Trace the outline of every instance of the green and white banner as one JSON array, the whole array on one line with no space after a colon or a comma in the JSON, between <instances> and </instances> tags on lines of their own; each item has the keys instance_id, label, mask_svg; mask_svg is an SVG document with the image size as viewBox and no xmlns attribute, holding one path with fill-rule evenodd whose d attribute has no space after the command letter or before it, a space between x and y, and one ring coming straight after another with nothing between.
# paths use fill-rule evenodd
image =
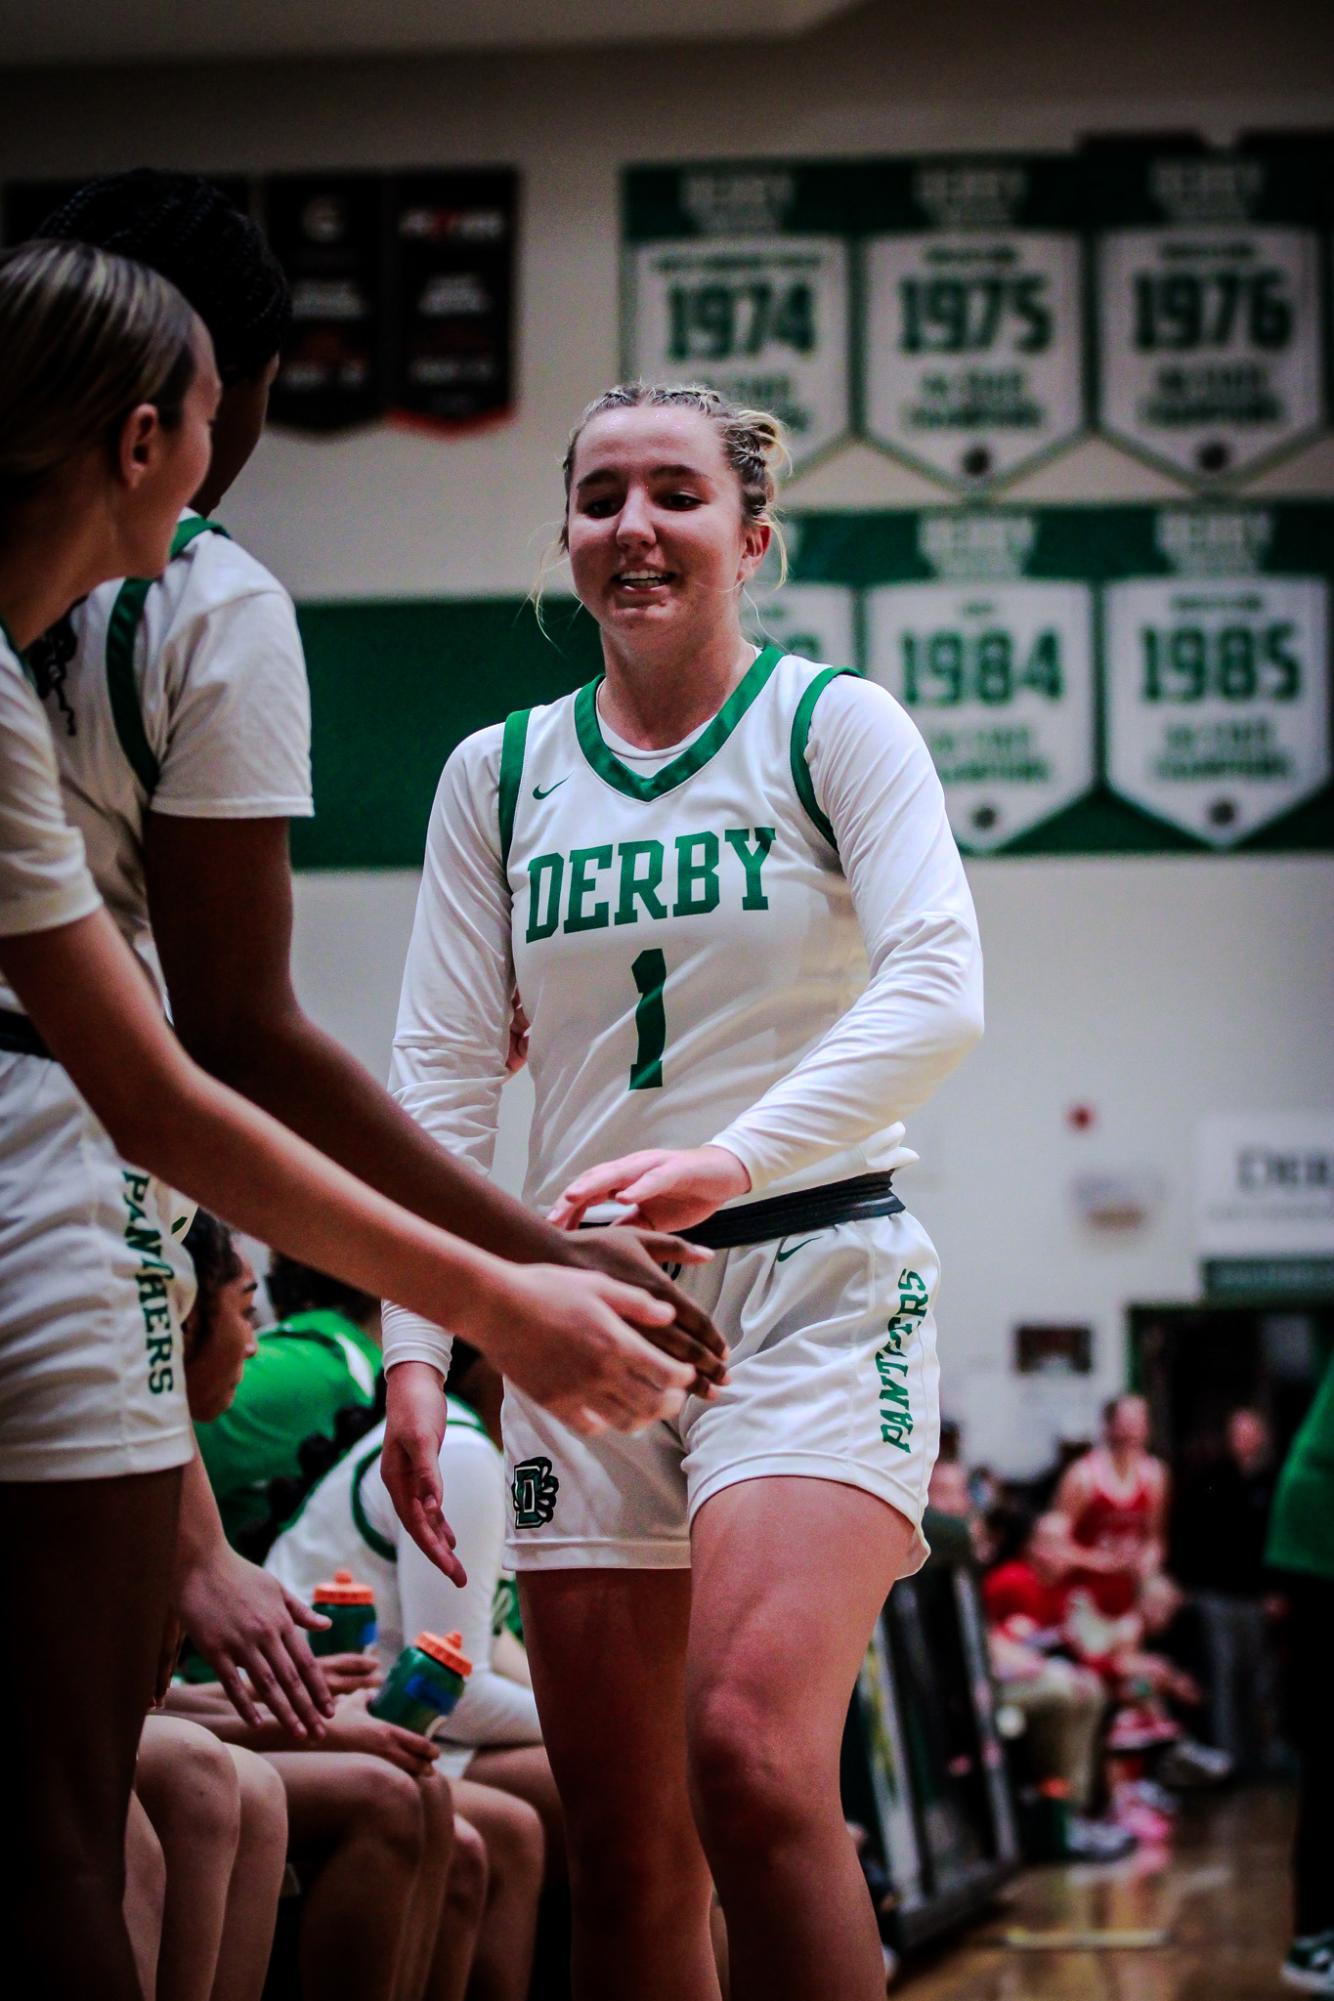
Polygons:
<instances>
[{"instance_id":1,"label":"green and white banner","mask_svg":"<svg viewBox=\"0 0 1334 2001\"><path fill-rule=\"evenodd\" d=\"M703 377L744 403L773 408L791 424L798 467L853 435L893 453L965 496L987 493L1076 441L1095 420L1105 436L1202 489L1233 481L1311 439L1329 420L1329 179L1334 151L1328 140L1260 134L1232 153L1190 138L1092 141L1071 154L709 163L629 168L623 180L623 359L627 369L670 382Z\"/></svg>"},{"instance_id":2,"label":"green and white banner","mask_svg":"<svg viewBox=\"0 0 1334 2001\"><path fill-rule=\"evenodd\" d=\"M705 381L741 405L764 408L780 416L789 428L795 464L805 464L846 436L850 428L849 305L851 249L842 229L836 171L830 169L722 167L639 171L626 184L625 369L653 380Z\"/></svg>"},{"instance_id":3,"label":"green and white banner","mask_svg":"<svg viewBox=\"0 0 1334 2001\"><path fill-rule=\"evenodd\" d=\"M1003 480L1077 436L1085 423L1082 255L1076 179L1067 160L1008 158L888 162L877 175L864 250L866 432L870 438L960 488L977 488Z\"/></svg>"},{"instance_id":4,"label":"green and white banner","mask_svg":"<svg viewBox=\"0 0 1334 2001\"><path fill-rule=\"evenodd\" d=\"M1170 508L1153 511L1120 544L1129 574L1104 586L1108 783L1122 798L1217 849L1231 848L1326 788L1331 777L1329 583L1330 551L1305 550L1284 532L1283 508L1253 506L1195 512ZM1301 574L1308 562L1326 572Z\"/></svg>"},{"instance_id":5,"label":"green and white banner","mask_svg":"<svg viewBox=\"0 0 1334 2001\"><path fill-rule=\"evenodd\" d=\"M952 828L968 852L1040 852L1334 848L1334 801L1330 741L1330 594L1334 579L1334 502L1276 502L1272 504L958 509L867 513L802 512L791 521L792 579L770 602L760 597L757 628L818 659L854 664L902 701L922 731L944 786Z\"/></svg>"},{"instance_id":6,"label":"green and white banner","mask_svg":"<svg viewBox=\"0 0 1334 2001\"><path fill-rule=\"evenodd\" d=\"M1325 307L1318 208L1322 189L1261 150L1224 154L1143 144L1089 149L1089 199L1096 222L1100 426L1111 436L1197 482L1212 481L1244 472L1314 433L1324 420Z\"/></svg>"}]
</instances>

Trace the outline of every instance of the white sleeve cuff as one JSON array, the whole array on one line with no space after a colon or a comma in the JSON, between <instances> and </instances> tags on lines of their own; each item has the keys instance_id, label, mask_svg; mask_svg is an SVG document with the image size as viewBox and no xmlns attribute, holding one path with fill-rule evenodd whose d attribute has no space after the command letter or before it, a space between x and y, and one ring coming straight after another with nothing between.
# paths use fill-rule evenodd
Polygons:
<instances>
[{"instance_id":1,"label":"white sleeve cuff","mask_svg":"<svg viewBox=\"0 0 1334 2001\"><path fill-rule=\"evenodd\" d=\"M397 1305L385 1303L382 1316L382 1341L383 1363L386 1373L401 1362L423 1361L436 1368L444 1381L448 1375L452 1351L452 1337L423 1317Z\"/></svg>"}]
</instances>

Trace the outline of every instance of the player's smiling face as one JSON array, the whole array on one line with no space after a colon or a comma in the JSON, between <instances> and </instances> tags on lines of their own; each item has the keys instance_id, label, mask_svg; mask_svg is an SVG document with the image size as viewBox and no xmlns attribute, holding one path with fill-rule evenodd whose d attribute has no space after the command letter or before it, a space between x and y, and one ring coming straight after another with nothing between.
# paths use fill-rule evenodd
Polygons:
<instances>
[{"instance_id":1,"label":"player's smiling face","mask_svg":"<svg viewBox=\"0 0 1334 2001\"><path fill-rule=\"evenodd\" d=\"M601 412L581 432L572 469L567 534L574 589L608 635L686 634L719 620L735 621L737 587L759 567L770 536L767 527L744 521L739 480L727 462L716 427L700 412L681 408L647 406Z\"/></svg>"}]
</instances>

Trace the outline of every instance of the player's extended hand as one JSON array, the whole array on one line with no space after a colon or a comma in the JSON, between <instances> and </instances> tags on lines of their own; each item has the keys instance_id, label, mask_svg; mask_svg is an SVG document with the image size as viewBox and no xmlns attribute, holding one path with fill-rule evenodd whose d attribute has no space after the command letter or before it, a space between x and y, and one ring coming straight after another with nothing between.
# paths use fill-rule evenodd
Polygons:
<instances>
[{"instance_id":1,"label":"player's extended hand","mask_svg":"<svg viewBox=\"0 0 1334 2001\"><path fill-rule=\"evenodd\" d=\"M320 1739L333 1706L320 1668L301 1630L322 1630L330 1623L284 1589L277 1579L224 1545L185 1571L178 1584L178 1614L195 1647L213 1667L224 1690L243 1720L255 1727L263 1720L254 1697L260 1698L283 1727L299 1739Z\"/></svg>"},{"instance_id":2,"label":"player's extended hand","mask_svg":"<svg viewBox=\"0 0 1334 2001\"><path fill-rule=\"evenodd\" d=\"M456 1538L443 1513L439 1456L446 1429L446 1398L439 1374L428 1362L406 1361L388 1370L386 1385L386 1429L380 1464L382 1476L398 1518L423 1553L457 1586L467 1582L466 1570L455 1552Z\"/></svg>"},{"instance_id":3,"label":"player's extended hand","mask_svg":"<svg viewBox=\"0 0 1334 2001\"><path fill-rule=\"evenodd\" d=\"M327 1732L324 1749L367 1753L384 1758L414 1778L424 1779L433 1771L440 1747L428 1738L369 1712L370 1690L362 1690L341 1698Z\"/></svg>"},{"instance_id":4,"label":"player's extended hand","mask_svg":"<svg viewBox=\"0 0 1334 2001\"><path fill-rule=\"evenodd\" d=\"M549 1221L564 1229L575 1228L590 1205L613 1199L629 1211L622 1222L639 1221L652 1228L671 1231L687 1228L705 1219L728 1200L750 1191L750 1175L736 1156L723 1147L710 1145L691 1149L647 1149L595 1166L571 1181L549 1213Z\"/></svg>"},{"instance_id":5,"label":"player's extended hand","mask_svg":"<svg viewBox=\"0 0 1334 2001\"><path fill-rule=\"evenodd\" d=\"M710 1262L713 1252L661 1231L646 1231L619 1224L609 1227L570 1230L566 1262L642 1287L671 1304L676 1318L672 1322L643 1330L653 1345L690 1364L696 1371L691 1393L713 1401L718 1387L727 1381L727 1347L724 1338L707 1315L661 1268L665 1265L695 1265Z\"/></svg>"},{"instance_id":6,"label":"player's extended hand","mask_svg":"<svg viewBox=\"0 0 1334 2001\"><path fill-rule=\"evenodd\" d=\"M643 1430L660 1418L675 1415L694 1379L694 1368L655 1347L637 1329L656 1332L675 1320L674 1303L598 1271L573 1269L570 1264L504 1265L483 1311L472 1318L473 1331L461 1328L510 1382L580 1435L592 1435L609 1427L628 1432Z\"/></svg>"}]
</instances>

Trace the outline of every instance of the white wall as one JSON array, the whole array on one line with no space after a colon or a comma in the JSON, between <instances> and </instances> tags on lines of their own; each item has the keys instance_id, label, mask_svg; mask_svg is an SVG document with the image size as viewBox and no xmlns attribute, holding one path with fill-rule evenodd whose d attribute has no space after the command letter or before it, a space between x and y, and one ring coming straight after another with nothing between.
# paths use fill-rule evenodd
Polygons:
<instances>
[{"instance_id":1,"label":"white wall","mask_svg":"<svg viewBox=\"0 0 1334 2001\"><path fill-rule=\"evenodd\" d=\"M26 76L5 79L0 176L64 175L147 162L224 170L467 162L516 163L524 172L520 413L513 424L454 445L382 430L330 445L273 435L226 510L233 528L304 597L460 593L526 588L558 502L558 455L573 415L616 371L616 172L621 162L725 154L900 152L926 148L1062 146L1086 131L1198 128L1221 140L1244 126L1334 125L1325 0L1215 0L1209 6L1148 0L1032 0L1023 7L955 0L910 8L882 0L798 44L610 51L599 54ZM1032 1392L1009 1373L1009 1329L1019 1320L1092 1321L1097 1333L1097 1396L1120 1380L1125 1303L1195 1296L1189 1144L1202 1115L1334 1100L1328 1053L1334 866L1322 860L1039 860L978 862L971 870L988 955L990 1032L982 1049L914 1124L924 1162L904 1183L943 1250L946 1405L966 1421L970 1450L1019 1471L1043 1459L1051 1429ZM313 1011L382 1072L415 885L409 876L306 876L298 886L298 979ZM1019 483L1014 499L1156 498L1178 489L1102 444L1090 442ZM792 486L793 503L878 506L940 497L928 483L857 447ZM1148 1224L1131 1233L1101 1234L1078 1221L1068 1189L1074 1172L1136 1168L1158 1175L1164 1196ZM1334 493L1334 440L1255 481L1254 493ZM1063 1118L1075 1100L1096 1108L1093 1128L1076 1135Z\"/></svg>"}]
</instances>

